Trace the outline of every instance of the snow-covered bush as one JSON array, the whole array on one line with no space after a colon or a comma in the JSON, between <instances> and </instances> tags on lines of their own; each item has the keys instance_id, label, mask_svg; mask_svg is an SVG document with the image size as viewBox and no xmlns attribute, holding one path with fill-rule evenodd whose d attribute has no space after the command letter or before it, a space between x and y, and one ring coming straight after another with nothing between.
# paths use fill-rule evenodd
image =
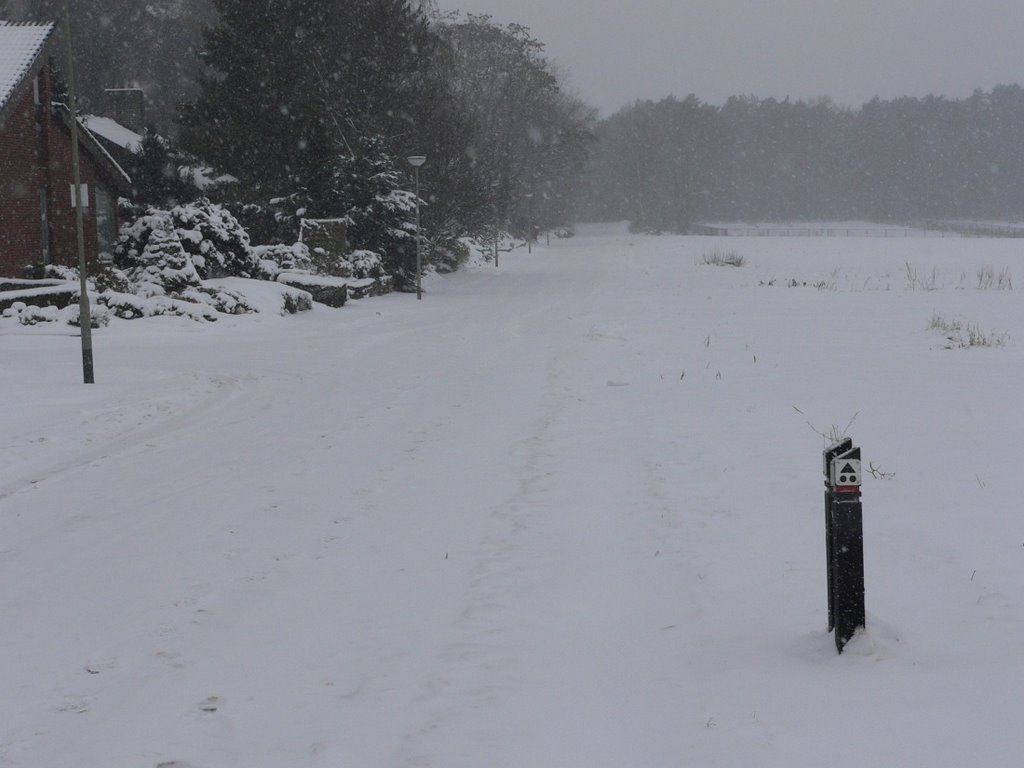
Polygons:
<instances>
[{"instance_id":1,"label":"snow-covered bush","mask_svg":"<svg viewBox=\"0 0 1024 768\"><path fill-rule=\"evenodd\" d=\"M138 216L122 226L119 234L119 238L114 250L114 263L116 267L126 271L134 269L139 266L141 256L149 241L150 236L154 230L174 230L168 212L153 208L149 208L144 214Z\"/></svg>"},{"instance_id":2,"label":"snow-covered bush","mask_svg":"<svg viewBox=\"0 0 1024 768\"><path fill-rule=\"evenodd\" d=\"M360 279L385 277L385 270L383 260L379 253L368 250L356 250L345 258L351 266L351 277Z\"/></svg>"},{"instance_id":3,"label":"snow-covered bush","mask_svg":"<svg viewBox=\"0 0 1024 768\"><path fill-rule=\"evenodd\" d=\"M2 317L16 319L21 325L32 326L42 323L62 322L76 327L80 326L80 308L77 303L61 308L50 305L43 306L29 305L23 302L16 302L1 312ZM111 314L102 306L92 306L90 310L90 327L97 328L107 325Z\"/></svg>"},{"instance_id":4,"label":"snow-covered bush","mask_svg":"<svg viewBox=\"0 0 1024 768\"><path fill-rule=\"evenodd\" d=\"M203 228L211 219L200 216L200 225L193 229L179 229L174 225L188 222L185 216L151 209L147 214L124 228L116 252L117 262L127 280L127 290L120 286L113 286L101 295L100 302L109 307L118 317L131 318L164 314L186 315L198 319L215 320L217 312L233 314L253 311L241 293L205 287L195 261L204 257L195 257L185 247L185 242L191 243L194 247L208 241L202 236ZM212 246L205 249L207 265L221 252ZM252 264L257 263L246 241L245 245ZM188 307L181 304L202 305L203 309ZM144 303L146 299L161 299L149 304ZM229 260L217 263L238 263Z\"/></svg>"},{"instance_id":5,"label":"snow-covered bush","mask_svg":"<svg viewBox=\"0 0 1024 768\"><path fill-rule=\"evenodd\" d=\"M248 233L230 211L204 198L194 202L173 208L170 212L170 218L184 249L192 256L192 260L201 278L232 276L253 278L259 275L259 264L253 252Z\"/></svg>"},{"instance_id":6,"label":"snow-covered bush","mask_svg":"<svg viewBox=\"0 0 1024 768\"><path fill-rule=\"evenodd\" d=\"M46 264L43 268L42 279L57 279L69 281L74 281L79 279L79 274L77 269L57 264Z\"/></svg>"},{"instance_id":7,"label":"snow-covered bush","mask_svg":"<svg viewBox=\"0 0 1024 768\"><path fill-rule=\"evenodd\" d=\"M302 221L310 207L309 197L305 190L301 189L289 195L276 197L266 202L239 201L231 205L232 210L236 212L238 219L249 234L252 241L271 245L292 243L299 239Z\"/></svg>"},{"instance_id":8,"label":"snow-covered bush","mask_svg":"<svg viewBox=\"0 0 1024 768\"><path fill-rule=\"evenodd\" d=\"M325 209L334 211L348 219L348 241L358 248L380 254L383 264L382 271L408 280L415 270L415 194L404 189L405 184L383 137L368 137L360 140L352 154L339 156L335 161L332 170L333 199L323 201Z\"/></svg>"},{"instance_id":9,"label":"snow-covered bush","mask_svg":"<svg viewBox=\"0 0 1024 768\"><path fill-rule=\"evenodd\" d=\"M129 273L139 295L147 297L180 293L190 287L201 287L201 279L190 254L185 251L182 243L172 225L170 217L158 221L154 221L141 251L135 259L136 268Z\"/></svg>"},{"instance_id":10,"label":"snow-covered bush","mask_svg":"<svg viewBox=\"0 0 1024 768\"><path fill-rule=\"evenodd\" d=\"M299 266L283 269L304 270L319 275L344 278L384 280L388 277L382 256L375 251L365 250L357 250L347 254L335 254L321 247L307 248L308 262L305 266Z\"/></svg>"},{"instance_id":11,"label":"snow-covered bush","mask_svg":"<svg viewBox=\"0 0 1024 768\"><path fill-rule=\"evenodd\" d=\"M90 327L95 328L108 325L111 317L111 313L105 306L98 304L92 304L89 309ZM68 324L75 327L80 327L80 306L76 304L61 310L59 319L63 320Z\"/></svg>"},{"instance_id":12,"label":"snow-covered bush","mask_svg":"<svg viewBox=\"0 0 1024 768\"><path fill-rule=\"evenodd\" d=\"M127 292L131 291L131 281L126 273L110 264L92 264L88 276L91 284L96 291L101 293L106 291Z\"/></svg>"},{"instance_id":13,"label":"snow-covered bush","mask_svg":"<svg viewBox=\"0 0 1024 768\"><path fill-rule=\"evenodd\" d=\"M111 291L101 295L98 302L116 316L123 319L131 319L167 315L188 317L195 320L212 322L217 320L218 316L217 310L205 304L198 304L167 296L158 296L147 298L128 293L118 293Z\"/></svg>"},{"instance_id":14,"label":"snow-covered bush","mask_svg":"<svg viewBox=\"0 0 1024 768\"><path fill-rule=\"evenodd\" d=\"M281 244L256 246L253 250L260 267L261 272L270 276L274 276L281 271L296 270L310 270L313 265L309 248L304 244L300 242L292 245Z\"/></svg>"},{"instance_id":15,"label":"snow-covered bush","mask_svg":"<svg viewBox=\"0 0 1024 768\"><path fill-rule=\"evenodd\" d=\"M431 262L439 273L450 273L456 271L471 258L472 250L468 244L458 238L444 245L436 244L432 252ZM490 248L485 250L489 252Z\"/></svg>"},{"instance_id":16,"label":"snow-covered bush","mask_svg":"<svg viewBox=\"0 0 1024 768\"><path fill-rule=\"evenodd\" d=\"M138 264L153 232L158 230L171 232L189 258L200 279L221 276L256 277L259 272L259 264L249 241L249 236L232 214L222 207L203 199L168 211L151 208L144 214L122 228L118 244L115 248L115 264L122 269L134 269Z\"/></svg>"},{"instance_id":17,"label":"snow-covered bush","mask_svg":"<svg viewBox=\"0 0 1024 768\"><path fill-rule=\"evenodd\" d=\"M0 317L15 319L23 325L34 325L41 322L52 322L56 320L59 310L56 306L44 306L28 305L24 302L18 301L3 310Z\"/></svg>"}]
</instances>

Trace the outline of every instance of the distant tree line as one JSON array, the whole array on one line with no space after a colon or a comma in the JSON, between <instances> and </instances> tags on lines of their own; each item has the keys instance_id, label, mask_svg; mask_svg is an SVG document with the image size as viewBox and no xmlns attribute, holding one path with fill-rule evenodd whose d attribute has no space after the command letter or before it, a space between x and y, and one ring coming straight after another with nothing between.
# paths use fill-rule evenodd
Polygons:
<instances>
[{"instance_id":1,"label":"distant tree line","mask_svg":"<svg viewBox=\"0 0 1024 768\"><path fill-rule=\"evenodd\" d=\"M597 150L587 169L579 210L581 219L630 220L642 228L681 230L696 219L741 220L825 220L864 219L886 221L952 217L1005 218L1024 214L1024 88L1009 84L959 100L937 97L873 100L859 109L840 108L826 99L811 102L734 97L718 108L694 98L637 102L597 125Z\"/></svg>"}]
</instances>

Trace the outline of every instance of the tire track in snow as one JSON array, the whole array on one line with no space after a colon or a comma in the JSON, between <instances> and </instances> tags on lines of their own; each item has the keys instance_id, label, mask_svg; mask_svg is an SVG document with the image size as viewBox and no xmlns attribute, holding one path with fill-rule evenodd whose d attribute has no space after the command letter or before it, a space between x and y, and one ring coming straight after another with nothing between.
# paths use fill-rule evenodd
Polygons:
<instances>
[{"instance_id":1,"label":"tire track in snow","mask_svg":"<svg viewBox=\"0 0 1024 768\"><path fill-rule=\"evenodd\" d=\"M407 768L471 768L482 747L494 754L493 766L589 764L625 749L631 740L657 735L657 725L629 722L627 702L640 696L670 697L683 671L676 660L687 625L701 617L707 598L692 551L700 546L691 505L701 502L690 492L667 484L683 464L688 477L698 452L664 424L664 394L672 390L651 369L654 354L629 321L636 306L609 312L605 303L592 300L593 281L563 310L575 320L547 324L548 375L542 407L543 421L522 444L519 491L491 512L489 529L476 545L461 614L436 652L412 710L420 714L392 763ZM644 441L635 441L639 424L648 425ZM623 697L599 700L616 688Z\"/></svg>"},{"instance_id":2,"label":"tire track in snow","mask_svg":"<svg viewBox=\"0 0 1024 768\"><path fill-rule=\"evenodd\" d=\"M549 369L544 420L538 432L520 443L518 450L523 459L518 491L502 505L492 510L489 517L490 530L478 543L464 598L462 613L451 629L448 641L436 651L434 666L439 671L423 682L418 696L419 708L427 713L423 723L406 736L397 762L405 768L425 768L438 765L435 761L440 743L452 744L451 732L457 720L469 710L486 711L515 680L516 654L502 638L515 616L508 608L510 602L525 599L540 586L527 570L526 563L532 551L534 527L539 516L537 498L545 493L554 473L548 469L554 457L550 447L552 429L557 420L556 395L559 372L553 365ZM470 744L467 755L473 751Z\"/></svg>"},{"instance_id":3,"label":"tire track in snow","mask_svg":"<svg viewBox=\"0 0 1024 768\"><path fill-rule=\"evenodd\" d=\"M70 471L110 458L130 453L149 442L195 426L229 402L245 403L255 394L243 378L217 374L197 374L193 377L198 383L197 388L189 388L188 393L206 390L207 396L183 410L174 402L147 400L140 403L94 411L89 416L89 423L100 423L119 417L137 421L134 427L119 431L105 432L101 436L85 438L86 447L66 458L30 472L24 472L0 484L0 501L4 501ZM160 417L162 413L172 414L164 418Z\"/></svg>"}]
</instances>

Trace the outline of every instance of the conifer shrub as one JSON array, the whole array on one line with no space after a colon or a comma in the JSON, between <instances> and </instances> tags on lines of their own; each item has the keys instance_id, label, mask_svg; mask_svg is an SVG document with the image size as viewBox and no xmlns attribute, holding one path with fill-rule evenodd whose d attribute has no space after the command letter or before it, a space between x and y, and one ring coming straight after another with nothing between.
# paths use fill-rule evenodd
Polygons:
<instances>
[{"instance_id":1,"label":"conifer shrub","mask_svg":"<svg viewBox=\"0 0 1024 768\"><path fill-rule=\"evenodd\" d=\"M174 212L151 210L124 229L115 251L115 263L124 276L127 285L113 285L101 295L100 302L111 309L118 317L127 318L164 314L186 315L198 319L215 320L217 312L234 314L254 311L239 292L206 287L196 263L197 258L211 264L211 254L221 254L214 247L202 248L204 228L215 218L198 216L199 224L193 229L178 229L175 225L193 221L180 215L175 219ZM185 246L186 241L206 255L195 257ZM245 242L251 263L256 265L256 260ZM232 264L237 262L227 259L218 263Z\"/></svg>"},{"instance_id":2,"label":"conifer shrub","mask_svg":"<svg viewBox=\"0 0 1024 768\"><path fill-rule=\"evenodd\" d=\"M239 222L226 208L203 198L192 203L175 207L169 212L170 219L184 250L188 252L197 271L202 279L231 276L254 278L259 276L259 264L251 245L249 235Z\"/></svg>"},{"instance_id":3,"label":"conifer shrub","mask_svg":"<svg viewBox=\"0 0 1024 768\"><path fill-rule=\"evenodd\" d=\"M304 243L295 243L291 245L280 244L256 246L253 250L262 273L272 277L282 271L305 270L312 270L313 264L309 248Z\"/></svg>"}]
</instances>

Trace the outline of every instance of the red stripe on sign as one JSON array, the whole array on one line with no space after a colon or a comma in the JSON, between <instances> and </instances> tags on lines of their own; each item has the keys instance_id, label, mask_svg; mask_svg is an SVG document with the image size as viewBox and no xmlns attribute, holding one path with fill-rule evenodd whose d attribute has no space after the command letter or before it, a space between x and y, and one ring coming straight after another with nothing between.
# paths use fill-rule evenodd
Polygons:
<instances>
[{"instance_id":1,"label":"red stripe on sign","mask_svg":"<svg viewBox=\"0 0 1024 768\"><path fill-rule=\"evenodd\" d=\"M835 491L838 492L860 492L860 486L836 486Z\"/></svg>"}]
</instances>

